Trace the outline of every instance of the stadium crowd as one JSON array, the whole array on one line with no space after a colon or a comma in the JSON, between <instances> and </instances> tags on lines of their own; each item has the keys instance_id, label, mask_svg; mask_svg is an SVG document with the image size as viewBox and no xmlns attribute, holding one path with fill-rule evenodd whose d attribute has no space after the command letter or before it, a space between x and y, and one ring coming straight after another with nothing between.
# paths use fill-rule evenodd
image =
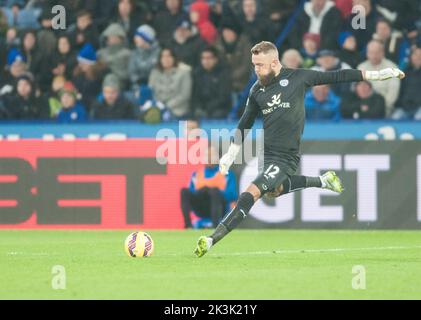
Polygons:
<instances>
[{"instance_id":1,"label":"stadium crowd","mask_svg":"<svg viewBox=\"0 0 421 320\"><path fill-rule=\"evenodd\" d=\"M22 120L51 120L61 122L113 119L137 119L148 124L187 118L208 119L226 119L253 73L250 57L251 46L262 40L275 41L288 22L300 1L295 0L123 0L0 0L0 119L9 121ZM378 70L389 67L398 67L406 72L406 79L375 82L364 81L357 84L315 87L307 92L305 100L307 118L312 119L421 119L421 2L417 0L309 0L304 4L280 48L282 65L293 68L310 68L324 71L351 68ZM66 10L66 26L63 30L55 26L57 13L53 14L51 8L61 4ZM358 4L365 9L358 13L351 9ZM364 17L363 28L355 27L356 21L360 21Z\"/></svg>"}]
</instances>

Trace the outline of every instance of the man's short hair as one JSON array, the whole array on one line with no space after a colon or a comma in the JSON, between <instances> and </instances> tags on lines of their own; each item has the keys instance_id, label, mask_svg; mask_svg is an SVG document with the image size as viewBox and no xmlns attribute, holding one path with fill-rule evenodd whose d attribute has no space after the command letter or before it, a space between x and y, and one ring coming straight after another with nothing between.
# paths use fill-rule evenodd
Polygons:
<instances>
[{"instance_id":1,"label":"man's short hair","mask_svg":"<svg viewBox=\"0 0 421 320\"><path fill-rule=\"evenodd\" d=\"M85 9L82 9L76 13L76 18L85 17L85 16L89 16L89 18L92 18L92 13L89 11Z\"/></svg>"},{"instance_id":2,"label":"man's short hair","mask_svg":"<svg viewBox=\"0 0 421 320\"><path fill-rule=\"evenodd\" d=\"M204 52L208 52L212 54L215 58L219 59L219 52L217 48L213 46L206 46L201 52L202 55Z\"/></svg>"},{"instance_id":3,"label":"man's short hair","mask_svg":"<svg viewBox=\"0 0 421 320\"><path fill-rule=\"evenodd\" d=\"M276 46L271 42L265 41L263 41L252 47L251 52L253 55L257 55L261 53L266 54L272 51L278 52L278 50Z\"/></svg>"},{"instance_id":4,"label":"man's short hair","mask_svg":"<svg viewBox=\"0 0 421 320\"><path fill-rule=\"evenodd\" d=\"M373 39L369 41L368 45L372 43L376 43L379 44L383 51L385 50L385 46L384 42L378 39Z\"/></svg>"},{"instance_id":5,"label":"man's short hair","mask_svg":"<svg viewBox=\"0 0 421 320\"><path fill-rule=\"evenodd\" d=\"M389 28L392 29L392 25L389 20L386 19L382 17L378 18L376 21L376 26L379 23L386 23L384 24L388 25Z\"/></svg>"}]
</instances>

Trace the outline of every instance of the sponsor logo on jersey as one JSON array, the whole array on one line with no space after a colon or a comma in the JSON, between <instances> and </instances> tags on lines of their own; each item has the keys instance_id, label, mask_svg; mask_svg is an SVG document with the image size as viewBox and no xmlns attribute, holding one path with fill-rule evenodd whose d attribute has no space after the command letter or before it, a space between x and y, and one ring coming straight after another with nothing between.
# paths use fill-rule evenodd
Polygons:
<instances>
[{"instance_id":1,"label":"sponsor logo on jersey","mask_svg":"<svg viewBox=\"0 0 421 320\"><path fill-rule=\"evenodd\" d=\"M263 109L262 112L264 115L267 114L271 113L277 109L280 108L289 108L291 107L289 102L281 102L281 93L272 96L272 101L267 103L267 106L270 108Z\"/></svg>"},{"instance_id":2,"label":"sponsor logo on jersey","mask_svg":"<svg viewBox=\"0 0 421 320\"><path fill-rule=\"evenodd\" d=\"M281 93L277 94L279 95L273 95L272 97L272 101L267 103L268 106L271 107L276 106L274 105L279 105L281 102Z\"/></svg>"}]
</instances>

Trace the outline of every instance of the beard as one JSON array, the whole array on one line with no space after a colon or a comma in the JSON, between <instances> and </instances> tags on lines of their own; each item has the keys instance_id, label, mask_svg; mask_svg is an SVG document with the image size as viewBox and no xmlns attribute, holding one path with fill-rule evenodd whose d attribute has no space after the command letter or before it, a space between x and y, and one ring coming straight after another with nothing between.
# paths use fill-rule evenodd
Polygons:
<instances>
[{"instance_id":1,"label":"beard","mask_svg":"<svg viewBox=\"0 0 421 320\"><path fill-rule=\"evenodd\" d=\"M259 80L259 83L263 86L267 86L276 76L275 71L273 70L271 70L270 73L264 76L257 76Z\"/></svg>"}]
</instances>

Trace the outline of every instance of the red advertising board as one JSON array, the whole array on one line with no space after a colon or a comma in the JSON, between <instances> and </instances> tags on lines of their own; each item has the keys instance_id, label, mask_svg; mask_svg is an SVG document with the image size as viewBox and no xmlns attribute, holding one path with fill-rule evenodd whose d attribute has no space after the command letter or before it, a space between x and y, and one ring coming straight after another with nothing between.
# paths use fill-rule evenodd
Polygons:
<instances>
[{"instance_id":1,"label":"red advertising board","mask_svg":"<svg viewBox=\"0 0 421 320\"><path fill-rule=\"evenodd\" d=\"M0 141L0 229L175 229L182 228L184 224L180 208L180 189L187 186L192 172L202 165L182 164L159 164L156 159L157 150L164 142L153 139L130 139L123 141L92 141L81 139L72 141L50 141L34 140ZM188 143L184 140L174 140L178 152L183 153L182 146L190 148L193 143Z\"/></svg>"}]
</instances>

